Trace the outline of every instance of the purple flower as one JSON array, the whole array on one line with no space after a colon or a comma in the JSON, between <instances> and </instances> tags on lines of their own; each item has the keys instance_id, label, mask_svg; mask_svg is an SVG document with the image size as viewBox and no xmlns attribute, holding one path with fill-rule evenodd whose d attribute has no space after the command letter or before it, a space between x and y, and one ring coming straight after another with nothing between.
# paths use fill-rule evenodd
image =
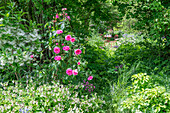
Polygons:
<instances>
[{"instance_id":1,"label":"purple flower","mask_svg":"<svg viewBox=\"0 0 170 113\"><path fill-rule=\"evenodd\" d=\"M124 38L128 35L126 33L122 35Z\"/></svg>"},{"instance_id":2,"label":"purple flower","mask_svg":"<svg viewBox=\"0 0 170 113\"><path fill-rule=\"evenodd\" d=\"M118 66L121 68L124 66L122 65Z\"/></svg>"},{"instance_id":3,"label":"purple flower","mask_svg":"<svg viewBox=\"0 0 170 113\"><path fill-rule=\"evenodd\" d=\"M119 66L115 66L115 68L119 68Z\"/></svg>"},{"instance_id":4,"label":"purple flower","mask_svg":"<svg viewBox=\"0 0 170 113\"><path fill-rule=\"evenodd\" d=\"M118 46L114 46L113 48L118 48Z\"/></svg>"},{"instance_id":5,"label":"purple flower","mask_svg":"<svg viewBox=\"0 0 170 113\"><path fill-rule=\"evenodd\" d=\"M104 48L100 46L99 48L104 49Z\"/></svg>"}]
</instances>

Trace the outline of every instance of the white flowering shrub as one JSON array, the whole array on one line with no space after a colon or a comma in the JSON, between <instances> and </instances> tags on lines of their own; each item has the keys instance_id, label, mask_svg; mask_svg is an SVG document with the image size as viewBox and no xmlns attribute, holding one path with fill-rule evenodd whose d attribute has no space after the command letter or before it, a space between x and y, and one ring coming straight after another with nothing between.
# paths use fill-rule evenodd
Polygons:
<instances>
[{"instance_id":1,"label":"white flowering shrub","mask_svg":"<svg viewBox=\"0 0 170 113\"><path fill-rule=\"evenodd\" d=\"M19 73L20 69L23 69L22 66L28 66L31 62L31 60L35 60L36 57L38 57L38 52L39 54L42 49L41 48L41 42L39 41L41 38L42 37L38 34L38 30L34 29L33 32L28 33L18 27L6 26L2 24L3 19L1 19L0 28L0 70L3 70L0 72L6 72L10 71L12 76L12 70ZM33 57L32 58L29 56L33 55Z\"/></svg>"}]
</instances>

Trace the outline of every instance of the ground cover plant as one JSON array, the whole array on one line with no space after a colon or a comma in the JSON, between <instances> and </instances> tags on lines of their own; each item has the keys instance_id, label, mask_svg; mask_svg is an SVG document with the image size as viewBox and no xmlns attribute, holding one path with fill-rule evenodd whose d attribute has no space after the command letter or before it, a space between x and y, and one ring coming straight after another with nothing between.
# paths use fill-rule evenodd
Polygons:
<instances>
[{"instance_id":1,"label":"ground cover plant","mask_svg":"<svg viewBox=\"0 0 170 113\"><path fill-rule=\"evenodd\" d=\"M156 1L152 0L99 0L57 1L59 2L47 0L42 1L28 0L2 0L0 3L0 19L0 112L5 113L71 113L155 113L170 112L170 79L169 38L169 7L165 1L159 0ZM103 39L107 36L109 40Z\"/></svg>"},{"instance_id":2,"label":"ground cover plant","mask_svg":"<svg viewBox=\"0 0 170 113\"><path fill-rule=\"evenodd\" d=\"M32 80L29 80L29 85L24 88L23 89L22 84L18 83L17 81L13 81L13 84L15 84L15 86L10 86L9 87L8 82L1 84L0 104L0 111L3 112L20 112L24 113L21 111L32 112L46 113L49 112L65 112L69 113L73 112L77 113L84 112L96 112L101 111L104 101L99 98L98 98L96 94L92 95L89 97L86 95L81 95L77 92L74 90L84 86L80 84L76 86L70 86L72 85L65 87L65 86L58 83L52 82L53 86L48 84L37 87L35 87L35 82L34 84Z\"/></svg>"}]
</instances>

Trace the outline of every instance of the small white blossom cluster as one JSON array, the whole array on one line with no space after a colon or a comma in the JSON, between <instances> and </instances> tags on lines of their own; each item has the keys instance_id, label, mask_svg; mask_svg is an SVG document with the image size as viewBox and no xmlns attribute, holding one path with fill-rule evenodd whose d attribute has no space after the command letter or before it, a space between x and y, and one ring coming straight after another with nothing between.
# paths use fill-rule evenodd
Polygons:
<instances>
[{"instance_id":1,"label":"small white blossom cluster","mask_svg":"<svg viewBox=\"0 0 170 113\"><path fill-rule=\"evenodd\" d=\"M30 63L29 61L33 59L29 57L34 53L36 53L42 51L41 45L39 39L40 41L41 37L38 33L38 30L34 29L35 30L31 33L27 33L22 30L22 29L14 27L7 26L3 27L0 27L0 69L3 69L6 64L20 63L18 64L23 67L24 63Z\"/></svg>"},{"instance_id":2,"label":"small white blossom cluster","mask_svg":"<svg viewBox=\"0 0 170 113\"><path fill-rule=\"evenodd\" d=\"M34 112L39 112L43 113L47 112L58 113L62 113L67 111L69 113L74 113L93 112L97 112L98 109L102 109L103 101L96 95L98 94L91 95L92 97L81 95L81 97L79 96L80 94L67 86L59 85L61 84L53 82L52 81L53 85L45 85L35 88L35 83L34 83L30 81L30 83L26 88L22 88L22 84L18 84L17 80L12 82L16 85L14 86L10 86L9 87L7 83L0 83L2 87L1 89L0 87L0 98L1 96L0 103L0 112L5 112L9 111L11 113L23 111Z\"/></svg>"},{"instance_id":3,"label":"small white blossom cluster","mask_svg":"<svg viewBox=\"0 0 170 113\"><path fill-rule=\"evenodd\" d=\"M117 39L117 44L118 42L117 46L120 46L122 44L132 43L133 44L138 43L144 40L142 36L137 36L141 34L126 34L126 33L122 35L123 37Z\"/></svg>"}]
</instances>

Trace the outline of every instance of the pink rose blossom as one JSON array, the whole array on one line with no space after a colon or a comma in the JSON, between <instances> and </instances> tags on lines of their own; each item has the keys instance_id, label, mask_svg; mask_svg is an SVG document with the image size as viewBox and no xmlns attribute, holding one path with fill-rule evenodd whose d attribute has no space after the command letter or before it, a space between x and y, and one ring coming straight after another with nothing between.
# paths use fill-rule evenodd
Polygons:
<instances>
[{"instance_id":1,"label":"pink rose blossom","mask_svg":"<svg viewBox=\"0 0 170 113\"><path fill-rule=\"evenodd\" d=\"M78 73L77 69L75 70L73 70L73 75L77 75Z\"/></svg>"},{"instance_id":2,"label":"pink rose blossom","mask_svg":"<svg viewBox=\"0 0 170 113\"><path fill-rule=\"evenodd\" d=\"M76 63L79 65L80 65L80 62Z\"/></svg>"},{"instance_id":3,"label":"pink rose blossom","mask_svg":"<svg viewBox=\"0 0 170 113\"><path fill-rule=\"evenodd\" d=\"M59 17L59 15L57 13L56 16L57 20Z\"/></svg>"},{"instance_id":4,"label":"pink rose blossom","mask_svg":"<svg viewBox=\"0 0 170 113\"><path fill-rule=\"evenodd\" d=\"M31 55L30 58L33 58L35 56Z\"/></svg>"},{"instance_id":5,"label":"pink rose blossom","mask_svg":"<svg viewBox=\"0 0 170 113\"><path fill-rule=\"evenodd\" d=\"M66 16L66 18L70 21L71 20L70 16Z\"/></svg>"},{"instance_id":6,"label":"pink rose blossom","mask_svg":"<svg viewBox=\"0 0 170 113\"><path fill-rule=\"evenodd\" d=\"M58 45L58 43L55 44Z\"/></svg>"},{"instance_id":7,"label":"pink rose blossom","mask_svg":"<svg viewBox=\"0 0 170 113\"><path fill-rule=\"evenodd\" d=\"M67 13L64 14L67 15Z\"/></svg>"},{"instance_id":8,"label":"pink rose blossom","mask_svg":"<svg viewBox=\"0 0 170 113\"><path fill-rule=\"evenodd\" d=\"M64 43L62 43L62 46L64 46Z\"/></svg>"},{"instance_id":9,"label":"pink rose blossom","mask_svg":"<svg viewBox=\"0 0 170 113\"><path fill-rule=\"evenodd\" d=\"M58 61L61 60L61 56L55 56L55 58L54 59Z\"/></svg>"},{"instance_id":10,"label":"pink rose blossom","mask_svg":"<svg viewBox=\"0 0 170 113\"><path fill-rule=\"evenodd\" d=\"M82 53L83 52L79 49L78 49L74 51L76 55L78 55Z\"/></svg>"},{"instance_id":11,"label":"pink rose blossom","mask_svg":"<svg viewBox=\"0 0 170 113\"><path fill-rule=\"evenodd\" d=\"M64 45L63 50L68 51L70 49L69 46L65 46Z\"/></svg>"},{"instance_id":12,"label":"pink rose blossom","mask_svg":"<svg viewBox=\"0 0 170 113\"><path fill-rule=\"evenodd\" d=\"M65 38L68 42L71 38L71 35L67 35L66 37L65 35Z\"/></svg>"},{"instance_id":13,"label":"pink rose blossom","mask_svg":"<svg viewBox=\"0 0 170 113\"><path fill-rule=\"evenodd\" d=\"M62 8L62 12L64 10L67 10L67 8Z\"/></svg>"},{"instance_id":14,"label":"pink rose blossom","mask_svg":"<svg viewBox=\"0 0 170 113\"><path fill-rule=\"evenodd\" d=\"M88 79L88 80L92 80L93 78L93 76L89 76Z\"/></svg>"},{"instance_id":15,"label":"pink rose blossom","mask_svg":"<svg viewBox=\"0 0 170 113\"><path fill-rule=\"evenodd\" d=\"M60 34L64 32L61 30L57 30L57 32L55 33Z\"/></svg>"},{"instance_id":16,"label":"pink rose blossom","mask_svg":"<svg viewBox=\"0 0 170 113\"><path fill-rule=\"evenodd\" d=\"M57 55L60 51L60 48L59 47L55 47L54 50L54 51Z\"/></svg>"},{"instance_id":17,"label":"pink rose blossom","mask_svg":"<svg viewBox=\"0 0 170 113\"><path fill-rule=\"evenodd\" d=\"M73 73L72 69L67 69L66 72L66 74L70 75L74 74Z\"/></svg>"},{"instance_id":18,"label":"pink rose blossom","mask_svg":"<svg viewBox=\"0 0 170 113\"><path fill-rule=\"evenodd\" d=\"M73 42L75 41L75 38L71 38L70 41Z\"/></svg>"}]
</instances>

